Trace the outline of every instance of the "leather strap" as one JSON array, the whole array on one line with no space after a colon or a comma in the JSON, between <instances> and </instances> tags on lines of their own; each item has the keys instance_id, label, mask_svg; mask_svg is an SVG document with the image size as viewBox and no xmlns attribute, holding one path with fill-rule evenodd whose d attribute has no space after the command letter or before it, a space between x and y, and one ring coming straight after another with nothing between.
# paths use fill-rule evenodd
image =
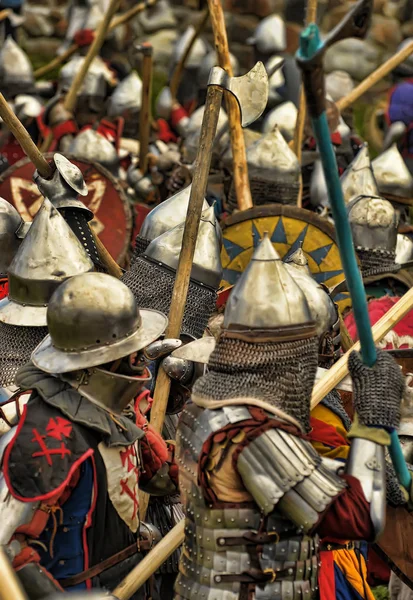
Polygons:
<instances>
[{"instance_id":1,"label":"leather strap","mask_svg":"<svg viewBox=\"0 0 413 600\"><path fill-rule=\"evenodd\" d=\"M136 553L142 550L146 551L151 549L152 545L150 540L139 540L139 546L135 543L112 556L104 560L92 567L75 575L58 581L63 588L74 586L84 582L89 579L98 575L109 568L132 556Z\"/></svg>"}]
</instances>

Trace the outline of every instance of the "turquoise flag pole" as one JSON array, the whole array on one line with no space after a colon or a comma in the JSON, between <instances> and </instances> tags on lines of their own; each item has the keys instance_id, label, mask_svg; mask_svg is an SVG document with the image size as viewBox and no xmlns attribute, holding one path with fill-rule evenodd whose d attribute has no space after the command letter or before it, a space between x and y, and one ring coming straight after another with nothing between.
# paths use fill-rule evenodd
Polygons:
<instances>
[{"instance_id":1,"label":"turquoise flag pole","mask_svg":"<svg viewBox=\"0 0 413 600\"><path fill-rule=\"evenodd\" d=\"M345 37L363 37L369 26L370 8L370 0L361 0L344 20L328 37L326 41L322 42L317 24L309 24L300 35L300 45L296 59L303 73L303 79L312 125L323 167L332 212L334 220L341 259L348 287L352 300L352 304L361 347L361 355L364 363L371 367L375 364L377 355L370 324L366 296L354 249L350 225L338 173L335 153L332 145L325 108L324 76L322 66L322 58L326 48L333 43ZM411 477L402 453L397 431L392 431L390 451L391 458L400 483L406 488L410 488Z\"/></svg>"}]
</instances>

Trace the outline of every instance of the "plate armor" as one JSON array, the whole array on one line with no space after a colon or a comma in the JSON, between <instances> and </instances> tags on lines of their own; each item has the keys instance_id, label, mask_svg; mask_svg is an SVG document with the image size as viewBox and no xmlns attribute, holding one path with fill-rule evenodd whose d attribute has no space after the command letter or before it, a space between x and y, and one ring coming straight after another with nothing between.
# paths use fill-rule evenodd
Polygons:
<instances>
[{"instance_id":1,"label":"plate armor","mask_svg":"<svg viewBox=\"0 0 413 600\"><path fill-rule=\"evenodd\" d=\"M177 458L180 469L180 488L186 514L186 538L176 586L177 599L222 600L239 600L248 591L253 593L247 597L256 600L283 600L310 599L316 597L318 564L318 538L309 536L308 532L319 519L319 515L345 487L345 481L321 465L321 459L308 442L282 430L271 429L263 433L242 450L237 460L237 468L246 487L257 503L220 503L214 506L207 501L197 475L204 446L212 435L230 425L251 419L251 415L247 406L231 406L213 410L205 410L191 403L182 413L177 440ZM303 525L299 528L285 514L290 514Z\"/></svg>"}]
</instances>

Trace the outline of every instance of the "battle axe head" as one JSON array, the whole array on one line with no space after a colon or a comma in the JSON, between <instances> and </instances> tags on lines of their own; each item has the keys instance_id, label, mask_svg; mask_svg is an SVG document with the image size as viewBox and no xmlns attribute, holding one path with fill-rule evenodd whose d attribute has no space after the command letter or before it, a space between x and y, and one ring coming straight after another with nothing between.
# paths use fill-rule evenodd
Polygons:
<instances>
[{"instance_id":1,"label":"battle axe head","mask_svg":"<svg viewBox=\"0 0 413 600\"><path fill-rule=\"evenodd\" d=\"M261 116L267 104L268 98L268 76L265 68L262 62L257 62L255 66L247 73L238 77L230 77L221 67L215 67L211 69L208 86L218 86L231 93L236 99L239 105L241 114L241 123L243 127L248 126Z\"/></svg>"}]
</instances>

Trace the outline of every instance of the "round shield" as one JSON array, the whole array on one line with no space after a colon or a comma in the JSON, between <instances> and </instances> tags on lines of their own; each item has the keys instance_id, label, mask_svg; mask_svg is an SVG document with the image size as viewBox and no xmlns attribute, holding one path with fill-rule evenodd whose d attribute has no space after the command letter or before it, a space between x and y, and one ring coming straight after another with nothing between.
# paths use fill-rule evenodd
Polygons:
<instances>
[{"instance_id":1,"label":"round shield","mask_svg":"<svg viewBox=\"0 0 413 600\"><path fill-rule=\"evenodd\" d=\"M329 222L310 211L293 206L276 204L254 208L234 214L226 220L223 226L223 244L221 256L224 271L221 285L225 288L234 285L250 261L254 250L266 231L281 258L292 253L301 246L307 258L309 267L317 282L322 283L331 288L343 280L344 274L337 243L334 228ZM352 303L346 291L337 295L334 299L341 311Z\"/></svg>"},{"instance_id":2,"label":"round shield","mask_svg":"<svg viewBox=\"0 0 413 600\"><path fill-rule=\"evenodd\" d=\"M128 251L132 228L132 215L124 192L112 174L100 165L84 160L78 160L68 155L69 159L80 168L89 191L88 195L82 199L88 208L94 212L94 218L90 224L92 228L110 253L119 264L123 265ZM14 205L25 221L31 221L43 202L43 198L33 180L35 167L28 157L17 162L3 173L0 177L0 196L7 200ZM52 159L53 153L44 155L46 159Z\"/></svg>"}]
</instances>

